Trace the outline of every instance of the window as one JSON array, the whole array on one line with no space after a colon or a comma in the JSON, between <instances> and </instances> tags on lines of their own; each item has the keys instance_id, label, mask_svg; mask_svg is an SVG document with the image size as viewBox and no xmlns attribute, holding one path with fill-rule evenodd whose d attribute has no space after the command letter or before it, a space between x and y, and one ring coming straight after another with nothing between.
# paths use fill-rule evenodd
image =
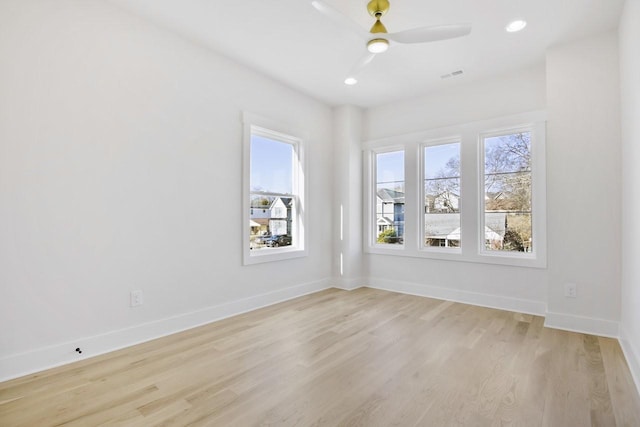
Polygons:
<instances>
[{"instance_id":1,"label":"window","mask_svg":"<svg viewBox=\"0 0 640 427\"><path fill-rule=\"evenodd\" d=\"M255 122L262 124L265 120L245 115L245 209L243 233L244 258L245 264L272 261L305 255L304 247L303 218L304 207L303 202L302 139L258 125Z\"/></svg>"},{"instance_id":2,"label":"window","mask_svg":"<svg viewBox=\"0 0 640 427\"><path fill-rule=\"evenodd\" d=\"M461 190L460 185L460 142L455 142L425 146L423 151L424 177L424 238L422 244L426 247L435 247L456 248L460 247L461 236L460 207Z\"/></svg>"},{"instance_id":3,"label":"window","mask_svg":"<svg viewBox=\"0 0 640 427\"><path fill-rule=\"evenodd\" d=\"M370 253L541 268L546 267L545 123L545 112L532 112L517 115L365 142L365 205L368 213L365 217L366 251Z\"/></svg>"},{"instance_id":4,"label":"window","mask_svg":"<svg viewBox=\"0 0 640 427\"><path fill-rule=\"evenodd\" d=\"M484 163L484 193L483 202L484 246L487 251L531 252L533 248L532 231L532 185L531 152L531 131L491 136L484 136L483 141Z\"/></svg>"},{"instance_id":5,"label":"window","mask_svg":"<svg viewBox=\"0 0 640 427\"><path fill-rule=\"evenodd\" d=\"M376 243L384 245L402 244L404 235L405 198L404 177L404 151L399 151L376 153L375 160L376 181L375 190L376 210L375 214L376 234Z\"/></svg>"}]
</instances>

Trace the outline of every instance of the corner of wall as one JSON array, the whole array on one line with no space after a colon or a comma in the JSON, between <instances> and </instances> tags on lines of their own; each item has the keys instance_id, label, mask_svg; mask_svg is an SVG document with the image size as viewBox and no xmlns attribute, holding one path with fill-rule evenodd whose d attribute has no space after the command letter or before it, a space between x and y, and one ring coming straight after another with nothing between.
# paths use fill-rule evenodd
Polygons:
<instances>
[{"instance_id":1,"label":"corner of wall","mask_svg":"<svg viewBox=\"0 0 640 427\"><path fill-rule=\"evenodd\" d=\"M474 292L453 288L448 288L431 285L405 281L383 279L377 278L370 278L367 286L377 289L455 302L497 309L536 315L543 316L546 309L544 302L518 298Z\"/></svg>"},{"instance_id":2,"label":"corner of wall","mask_svg":"<svg viewBox=\"0 0 640 427\"><path fill-rule=\"evenodd\" d=\"M619 322L603 319L581 316L571 315L563 313L551 312L548 311L545 315L545 319L544 326L550 328L601 336L605 337L616 338L619 336Z\"/></svg>"},{"instance_id":3,"label":"corner of wall","mask_svg":"<svg viewBox=\"0 0 640 427\"><path fill-rule=\"evenodd\" d=\"M620 329L620 335L619 342L626 360L638 393L640 393L640 349L634 347L633 343L630 339L623 324Z\"/></svg>"}]
</instances>

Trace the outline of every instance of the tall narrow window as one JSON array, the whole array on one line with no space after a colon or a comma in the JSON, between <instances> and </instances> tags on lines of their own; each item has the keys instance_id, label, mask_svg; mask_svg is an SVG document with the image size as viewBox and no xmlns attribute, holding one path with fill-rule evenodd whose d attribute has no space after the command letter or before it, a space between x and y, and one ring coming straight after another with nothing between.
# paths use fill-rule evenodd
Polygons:
<instances>
[{"instance_id":1,"label":"tall narrow window","mask_svg":"<svg viewBox=\"0 0 640 427\"><path fill-rule=\"evenodd\" d=\"M531 152L531 131L521 132L487 137L483 138L484 154L484 250L491 251L532 252L534 243L532 237L532 175Z\"/></svg>"},{"instance_id":2,"label":"tall narrow window","mask_svg":"<svg viewBox=\"0 0 640 427\"><path fill-rule=\"evenodd\" d=\"M455 142L424 147L424 242L424 247L436 247L455 248L460 247L461 237L460 206L460 142Z\"/></svg>"},{"instance_id":3,"label":"tall narrow window","mask_svg":"<svg viewBox=\"0 0 640 427\"><path fill-rule=\"evenodd\" d=\"M378 244L402 244L404 236L405 196L404 167L404 151L392 151L390 152L377 153L375 158L376 174L375 198L376 202L376 240Z\"/></svg>"},{"instance_id":4,"label":"tall narrow window","mask_svg":"<svg viewBox=\"0 0 640 427\"><path fill-rule=\"evenodd\" d=\"M294 252L303 252L304 246L302 214L303 210L303 194L301 150L301 139L253 125L249 127L246 176L249 180L246 207L249 215L244 218L249 225L245 228L245 263L262 262L298 256Z\"/></svg>"}]
</instances>

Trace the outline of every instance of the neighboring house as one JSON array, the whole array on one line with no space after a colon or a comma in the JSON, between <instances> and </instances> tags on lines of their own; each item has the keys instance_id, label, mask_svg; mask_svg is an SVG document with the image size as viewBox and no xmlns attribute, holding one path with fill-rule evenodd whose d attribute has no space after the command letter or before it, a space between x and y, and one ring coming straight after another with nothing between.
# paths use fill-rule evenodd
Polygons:
<instances>
[{"instance_id":1,"label":"neighboring house","mask_svg":"<svg viewBox=\"0 0 640 427\"><path fill-rule=\"evenodd\" d=\"M491 192L485 194L485 207L487 211L504 211L508 210L515 211L525 210L528 208L523 208L522 202L523 198L522 196L512 192L501 191L493 193ZM525 200L529 199L531 194L526 194Z\"/></svg>"},{"instance_id":2,"label":"neighboring house","mask_svg":"<svg viewBox=\"0 0 640 427\"><path fill-rule=\"evenodd\" d=\"M272 235L291 235L292 204L292 198L284 198L278 197L273 202L270 207L269 230Z\"/></svg>"},{"instance_id":3,"label":"neighboring house","mask_svg":"<svg viewBox=\"0 0 640 427\"><path fill-rule=\"evenodd\" d=\"M453 247L459 247L461 231L459 224L460 219L458 213L440 213L425 216L425 241L429 241L430 246ZM494 248L498 248L502 247L503 242L506 229L506 213L486 213L485 220L485 245Z\"/></svg>"},{"instance_id":4,"label":"neighboring house","mask_svg":"<svg viewBox=\"0 0 640 427\"><path fill-rule=\"evenodd\" d=\"M293 202L293 198L276 197L269 203L265 203L266 199L258 199L252 203L250 213L250 219L251 233L255 235L291 235L291 230L292 208Z\"/></svg>"},{"instance_id":5,"label":"neighboring house","mask_svg":"<svg viewBox=\"0 0 640 427\"><path fill-rule=\"evenodd\" d=\"M425 213L431 214L425 216L425 241L429 241L430 246L459 247L461 230L459 224L459 208L460 196L450 191L446 191L436 196L426 196ZM398 236L402 236L404 231L404 214L405 196L403 192L386 189L380 189L377 193L377 217L376 222L378 234L389 229L395 229ZM485 246L497 249L502 248L506 229L506 220L507 214L503 212L487 212L485 216ZM503 195L499 193L486 196L489 198L502 199Z\"/></svg>"},{"instance_id":6,"label":"neighboring house","mask_svg":"<svg viewBox=\"0 0 640 427\"><path fill-rule=\"evenodd\" d=\"M425 199L425 213L446 213L459 212L459 204L460 196L457 194L447 190L435 196L431 195L427 195Z\"/></svg>"},{"instance_id":7,"label":"neighboring house","mask_svg":"<svg viewBox=\"0 0 640 427\"><path fill-rule=\"evenodd\" d=\"M378 234L379 234L389 229L394 229L393 220L383 216L378 216L377 221Z\"/></svg>"},{"instance_id":8,"label":"neighboring house","mask_svg":"<svg viewBox=\"0 0 640 427\"><path fill-rule=\"evenodd\" d=\"M250 208L250 217L252 220L261 219L267 219L271 217L270 207L271 203L265 198L260 198L258 199L252 200Z\"/></svg>"},{"instance_id":9,"label":"neighboring house","mask_svg":"<svg viewBox=\"0 0 640 427\"><path fill-rule=\"evenodd\" d=\"M386 230L391 228L395 229L397 236L403 236L404 232L404 213L405 195L403 192L387 189L381 189L377 191L377 196L376 200L377 208L376 207L377 218L378 234Z\"/></svg>"}]
</instances>

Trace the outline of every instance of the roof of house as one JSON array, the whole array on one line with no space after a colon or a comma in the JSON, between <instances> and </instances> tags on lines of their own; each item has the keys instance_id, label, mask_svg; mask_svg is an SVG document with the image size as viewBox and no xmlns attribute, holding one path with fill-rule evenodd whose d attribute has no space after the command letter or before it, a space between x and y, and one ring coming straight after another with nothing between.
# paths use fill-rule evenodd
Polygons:
<instances>
[{"instance_id":1,"label":"roof of house","mask_svg":"<svg viewBox=\"0 0 640 427\"><path fill-rule=\"evenodd\" d=\"M435 238L457 240L460 238L460 218L458 213L436 213L425 215L425 233L427 238ZM487 212L485 218L485 238L492 240L502 240L505 233L505 227L506 213L502 212Z\"/></svg>"},{"instance_id":2,"label":"roof of house","mask_svg":"<svg viewBox=\"0 0 640 427\"><path fill-rule=\"evenodd\" d=\"M377 221L377 225L393 225L394 223L392 220L386 217L379 217Z\"/></svg>"},{"instance_id":3,"label":"roof of house","mask_svg":"<svg viewBox=\"0 0 640 427\"><path fill-rule=\"evenodd\" d=\"M385 203L389 203L404 204L405 200L405 194L402 192L384 188L377 191L377 196Z\"/></svg>"},{"instance_id":4,"label":"roof of house","mask_svg":"<svg viewBox=\"0 0 640 427\"><path fill-rule=\"evenodd\" d=\"M293 199L290 197L276 197L273 201L270 206L270 210L272 208L280 201L286 206L284 207L290 207Z\"/></svg>"}]
</instances>

